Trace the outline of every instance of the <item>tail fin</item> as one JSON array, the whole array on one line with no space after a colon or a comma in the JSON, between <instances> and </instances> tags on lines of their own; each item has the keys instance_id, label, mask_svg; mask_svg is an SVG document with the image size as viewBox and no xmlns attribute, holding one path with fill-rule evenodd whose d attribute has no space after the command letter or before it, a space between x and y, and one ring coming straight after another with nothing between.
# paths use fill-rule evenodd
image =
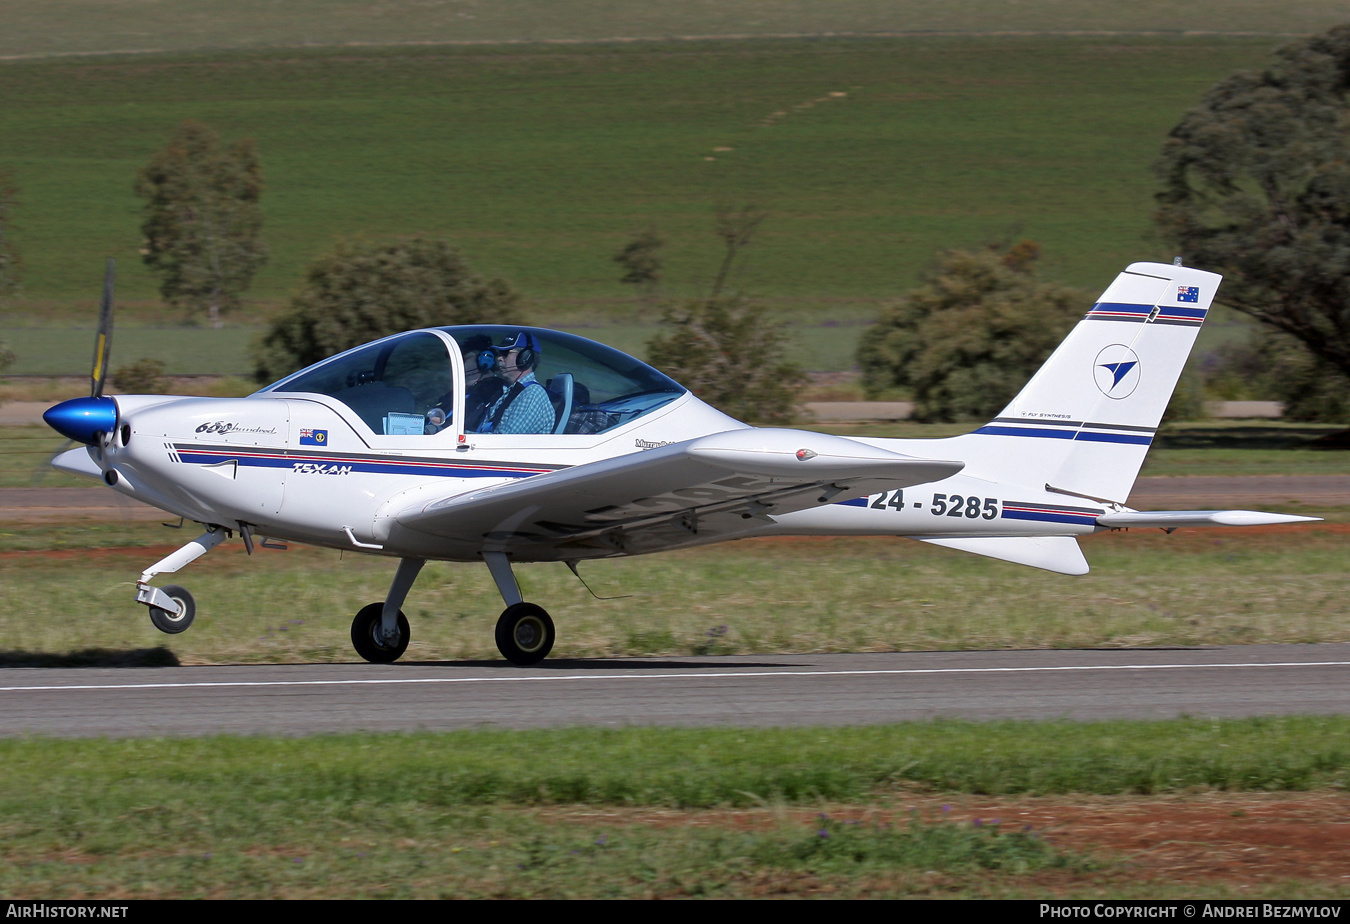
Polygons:
<instances>
[{"instance_id":1,"label":"tail fin","mask_svg":"<svg viewBox=\"0 0 1350 924\"><path fill-rule=\"evenodd\" d=\"M1221 279L1216 274L1174 265L1136 262L1121 273L1025 387L994 420L965 438L975 452L966 473L983 469L1003 480L1098 500L1125 503Z\"/></svg>"}]
</instances>

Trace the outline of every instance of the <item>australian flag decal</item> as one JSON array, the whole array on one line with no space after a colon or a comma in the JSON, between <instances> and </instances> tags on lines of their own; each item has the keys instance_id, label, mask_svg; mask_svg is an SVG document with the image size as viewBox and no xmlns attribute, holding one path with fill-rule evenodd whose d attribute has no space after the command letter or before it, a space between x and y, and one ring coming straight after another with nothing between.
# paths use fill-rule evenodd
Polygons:
<instances>
[{"instance_id":1,"label":"australian flag decal","mask_svg":"<svg viewBox=\"0 0 1350 924\"><path fill-rule=\"evenodd\" d=\"M1199 287L1193 286L1179 286L1177 297L1177 302L1192 303L1198 303L1199 297Z\"/></svg>"},{"instance_id":2,"label":"australian flag decal","mask_svg":"<svg viewBox=\"0 0 1350 924\"><path fill-rule=\"evenodd\" d=\"M300 445L307 445L322 446L327 444L327 429L314 429L302 428L300 431L299 441Z\"/></svg>"}]
</instances>

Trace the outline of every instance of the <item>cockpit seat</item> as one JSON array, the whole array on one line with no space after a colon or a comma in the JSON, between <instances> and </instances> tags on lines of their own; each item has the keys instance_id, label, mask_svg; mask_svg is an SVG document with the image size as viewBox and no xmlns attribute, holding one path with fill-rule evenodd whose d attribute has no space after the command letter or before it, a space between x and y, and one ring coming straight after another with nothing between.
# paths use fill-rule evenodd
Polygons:
<instances>
[{"instance_id":1,"label":"cockpit seat","mask_svg":"<svg viewBox=\"0 0 1350 924\"><path fill-rule=\"evenodd\" d=\"M556 423L552 432L556 434L564 432L572 413L574 394L574 376L570 373L560 373L549 379L546 389L555 411L556 417Z\"/></svg>"}]
</instances>

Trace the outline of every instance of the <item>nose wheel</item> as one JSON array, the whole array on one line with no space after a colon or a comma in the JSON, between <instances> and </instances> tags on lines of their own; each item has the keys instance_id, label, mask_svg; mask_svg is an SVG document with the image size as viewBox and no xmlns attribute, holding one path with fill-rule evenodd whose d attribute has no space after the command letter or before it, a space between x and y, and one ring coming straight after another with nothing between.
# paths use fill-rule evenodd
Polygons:
<instances>
[{"instance_id":1,"label":"nose wheel","mask_svg":"<svg viewBox=\"0 0 1350 924\"><path fill-rule=\"evenodd\" d=\"M506 659L517 665L533 665L544 659L552 649L556 636L555 629L550 616L543 608L531 603L521 602L507 607L499 618L496 628L496 643L499 650Z\"/></svg>"},{"instance_id":2,"label":"nose wheel","mask_svg":"<svg viewBox=\"0 0 1350 924\"><path fill-rule=\"evenodd\" d=\"M191 626L195 617L195 602L191 594L180 585L165 585L160 591L171 603L176 604L176 611L154 605L148 607L152 624L159 630L167 634L179 634Z\"/></svg>"}]
</instances>

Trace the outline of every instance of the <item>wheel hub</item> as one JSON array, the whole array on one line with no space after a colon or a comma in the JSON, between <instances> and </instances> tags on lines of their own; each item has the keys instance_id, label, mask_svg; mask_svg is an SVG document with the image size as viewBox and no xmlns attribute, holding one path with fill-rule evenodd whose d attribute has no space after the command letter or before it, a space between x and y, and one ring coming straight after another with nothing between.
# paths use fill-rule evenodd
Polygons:
<instances>
[{"instance_id":1,"label":"wheel hub","mask_svg":"<svg viewBox=\"0 0 1350 924\"><path fill-rule=\"evenodd\" d=\"M543 628L539 620L533 617L524 619L517 623L514 634L517 645L524 651L532 651L537 649L544 636Z\"/></svg>"},{"instance_id":2,"label":"wheel hub","mask_svg":"<svg viewBox=\"0 0 1350 924\"><path fill-rule=\"evenodd\" d=\"M536 605L521 602L510 606L503 612L498 621L495 634L498 649L508 661L523 666L538 663L552 650L555 636L552 620L546 612Z\"/></svg>"}]
</instances>

